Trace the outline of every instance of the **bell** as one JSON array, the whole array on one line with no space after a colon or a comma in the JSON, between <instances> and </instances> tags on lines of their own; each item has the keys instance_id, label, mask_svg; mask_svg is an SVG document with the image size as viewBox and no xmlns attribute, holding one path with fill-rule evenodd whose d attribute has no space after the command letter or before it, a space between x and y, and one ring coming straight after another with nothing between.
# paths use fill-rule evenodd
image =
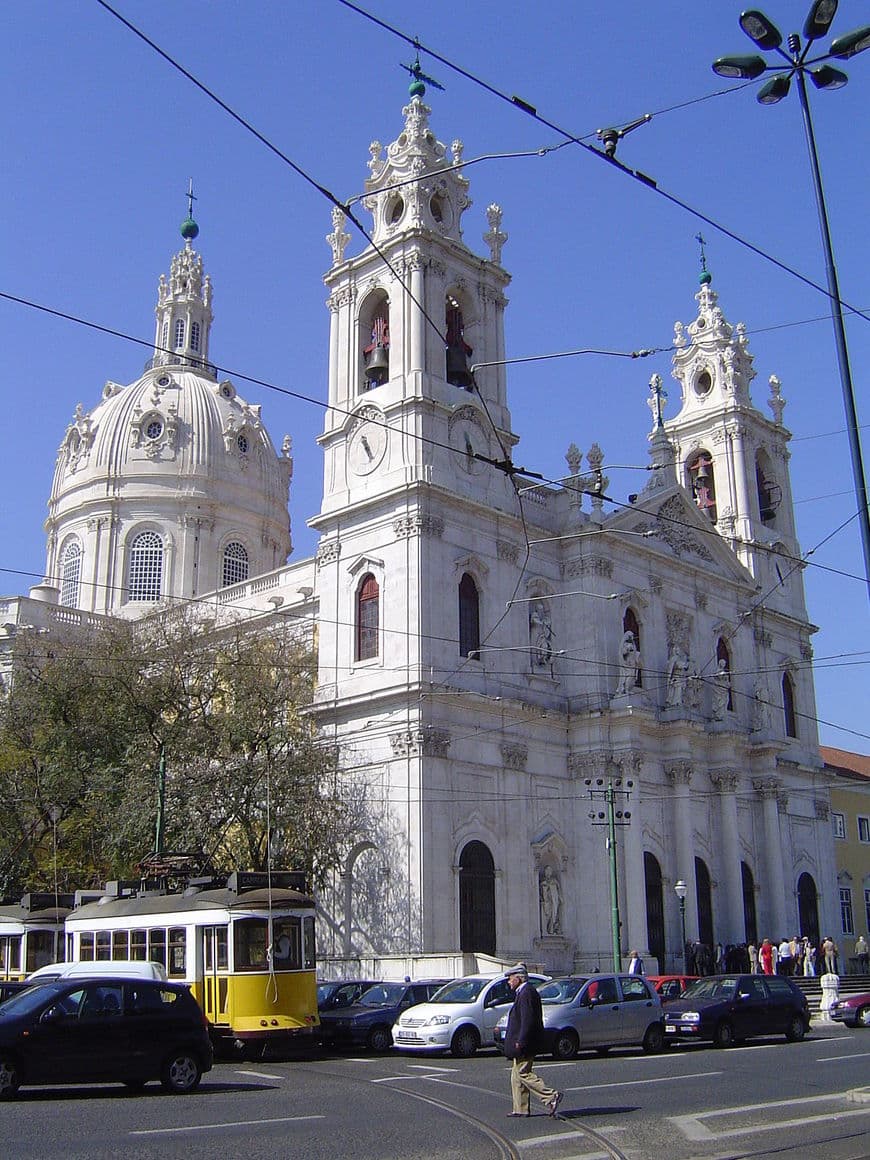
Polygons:
<instances>
[{"instance_id":1,"label":"bell","mask_svg":"<svg viewBox=\"0 0 870 1160\"><path fill-rule=\"evenodd\" d=\"M706 485L711 477L711 461L704 457L700 457L697 465L696 480L699 485Z\"/></svg>"},{"instance_id":2,"label":"bell","mask_svg":"<svg viewBox=\"0 0 870 1160\"><path fill-rule=\"evenodd\" d=\"M449 384L466 389L471 390L473 382L472 376L468 367L466 352L463 345L453 344L446 347L446 377Z\"/></svg>"},{"instance_id":3,"label":"bell","mask_svg":"<svg viewBox=\"0 0 870 1160\"><path fill-rule=\"evenodd\" d=\"M365 379L374 385L381 385L386 382L389 375L389 355L388 350L383 344L376 344L366 359L365 372Z\"/></svg>"}]
</instances>

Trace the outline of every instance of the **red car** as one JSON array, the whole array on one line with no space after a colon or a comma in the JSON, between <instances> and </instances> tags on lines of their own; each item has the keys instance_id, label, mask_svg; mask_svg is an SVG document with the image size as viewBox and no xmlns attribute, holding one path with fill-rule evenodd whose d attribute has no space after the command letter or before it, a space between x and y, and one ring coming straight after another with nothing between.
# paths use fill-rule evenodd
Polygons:
<instances>
[{"instance_id":1,"label":"red car","mask_svg":"<svg viewBox=\"0 0 870 1160\"><path fill-rule=\"evenodd\" d=\"M860 994L845 995L834 1004L830 1011L831 1018L848 1026L870 1028L870 992L858 993Z\"/></svg>"},{"instance_id":2,"label":"red car","mask_svg":"<svg viewBox=\"0 0 870 1160\"><path fill-rule=\"evenodd\" d=\"M676 974L646 976L647 980L651 983L663 1001L678 998L684 989L699 976Z\"/></svg>"}]
</instances>

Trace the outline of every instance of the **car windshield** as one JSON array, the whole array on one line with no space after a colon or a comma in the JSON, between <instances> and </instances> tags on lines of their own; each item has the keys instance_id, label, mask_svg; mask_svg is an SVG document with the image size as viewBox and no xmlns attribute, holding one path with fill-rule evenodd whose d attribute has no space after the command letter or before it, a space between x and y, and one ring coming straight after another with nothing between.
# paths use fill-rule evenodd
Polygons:
<instances>
[{"instance_id":1,"label":"car windshield","mask_svg":"<svg viewBox=\"0 0 870 1160\"><path fill-rule=\"evenodd\" d=\"M572 978L559 979L539 984L538 988L543 1004L559 1004L572 1001L588 980L584 977Z\"/></svg>"},{"instance_id":2,"label":"car windshield","mask_svg":"<svg viewBox=\"0 0 870 1160\"><path fill-rule=\"evenodd\" d=\"M365 991L358 1001L359 1005L370 1007L393 1006L400 1003L406 993L406 984L376 984Z\"/></svg>"},{"instance_id":3,"label":"car windshield","mask_svg":"<svg viewBox=\"0 0 870 1160\"><path fill-rule=\"evenodd\" d=\"M42 1005L56 990L47 985L34 984L33 986L14 995L0 1005L0 1017L11 1015L27 1014Z\"/></svg>"},{"instance_id":4,"label":"car windshield","mask_svg":"<svg viewBox=\"0 0 870 1160\"><path fill-rule=\"evenodd\" d=\"M471 1003L477 998L487 981L482 979L462 979L447 984L443 987L431 998L430 1002L437 1003Z\"/></svg>"},{"instance_id":5,"label":"car windshield","mask_svg":"<svg viewBox=\"0 0 870 1160\"><path fill-rule=\"evenodd\" d=\"M737 977L721 977L713 976L701 979L689 985L680 997L682 999L704 998L709 999L724 999L734 997L737 985Z\"/></svg>"}]
</instances>

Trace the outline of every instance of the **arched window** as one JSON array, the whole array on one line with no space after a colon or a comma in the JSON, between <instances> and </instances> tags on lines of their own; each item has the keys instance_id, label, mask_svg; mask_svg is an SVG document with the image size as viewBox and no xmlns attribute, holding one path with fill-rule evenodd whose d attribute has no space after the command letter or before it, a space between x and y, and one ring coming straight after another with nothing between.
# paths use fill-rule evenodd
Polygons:
<instances>
[{"instance_id":1,"label":"arched window","mask_svg":"<svg viewBox=\"0 0 870 1160\"><path fill-rule=\"evenodd\" d=\"M163 324L161 336L161 345L164 349L167 348L169 333L169 322L167 318Z\"/></svg>"},{"instance_id":2,"label":"arched window","mask_svg":"<svg viewBox=\"0 0 870 1160\"><path fill-rule=\"evenodd\" d=\"M174 333L174 346L176 350L182 348L184 344L185 328L184 320L180 319L175 320Z\"/></svg>"},{"instance_id":3,"label":"arched window","mask_svg":"<svg viewBox=\"0 0 870 1160\"><path fill-rule=\"evenodd\" d=\"M758 946L758 935L754 878L751 870L746 862L742 860L741 865L742 893L744 920L744 936L747 943L751 942ZM805 928L801 926L801 932Z\"/></svg>"},{"instance_id":4,"label":"arched window","mask_svg":"<svg viewBox=\"0 0 870 1160\"><path fill-rule=\"evenodd\" d=\"M492 854L484 843L472 840L462 850L459 860L459 894L460 950L464 952L494 955L496 950L495 899L495 872Z\"/></svg>"},{"instance_id":5,"label":"arched window","mask_svg":"<svg viewBox=\"0 0 870 1160\"><path fill-rule=\"evenodd\" d=\"M78 541L71 541L64 549L61 560L61 582L60 605L68 607L77 607L79 602L80 584L82 557L82 548Z\"/></svg>"},{"instance_id":6,"label":"arched window","mask_svg":"<svg viewBox=\"0 0 870 1160\"><path fill-rule=\"evenodd\" d=\"M356 609L356 640L355 659L359 661L371 659L377 657L379 652L379 586L374 576L369 572L363 577L357 590Z\"/></svg>"},{"instance_id":7,"label":"arched window","mask_svg":"<svg viewBox=\"0 0 870 1160\"><path fill-rule=\"evenodd\" d=\"M222 586L226 587L247 580L249 573L249 560L247 551L241 543L233 542L226 546L223 555L223 569Z\"/></svg>"},{"instance_id":8,"label":"arched window","mask_svg":"<svg viewBox=\"0 0 870 1160\"><path fill-rule=\"evenodd\" d=\"M161 538L156 532L146 531L137 535L130 545L128 573L128 599L132 601L155 602L160 599L162 587L163 549Z\"/></svg>"},{"instance_id":9,"label":"arched window","mask_svg":"<svg viewBox=\"0 0 870 1160\"><path fill-rule=\"evenodd\" d=\"M729 650L723 637L720 637L717 642L716 655L717 665L717 669L722 669L721 662L725 661L724 671L730 674L731 668L731 662ZM729 681L727 688L727 700L726 707L728 711L733 711L733 689Z\"/></svg>"},{"instance_id":10,"label":"arched window","mask_svg":"<svg viewBox=\"0 0 870 1160\"><path fill-rule=\"evenodd\" d=\"M756 456L756 483L760 517L762 522L767 525L776 526L776 512L782 500L782 489L775 481L772 468L766 454L762 451Z\"/></svg>"},{"instance_id":11,"label":"arched window","mask_svg":"<svg viewBox=\"0 0 870 1160\"><path fill-rule=\"evenodd\" d=\"M644 851L644 866L646 901L647 944L652 956L657 959L660 971L665 969L665 933L662 877L660 864L652 853Z\"/></svg>"},{"instance_id":12,"label":"arched window","mask_svg":"<svg viewBox=\"0 0 870 1160\"><path fill-rule=\"evenodd\" d=\"M705 862L701 858L695 857L696 897L699 937L699 941L707 946L712 953L715 943L713 928L711 880L709 870Z\"/></svg>"},{"instance_id":13,"label":"arched window","mask_svg":"<svg viewBox=\"0 0 870 1160\"><path fill-rule=\"evenodd\" d=\"M476 654L480 646L479 609L479 596L477 587L474 580L468 573L464 573L460 581L458 592L459 598L459 650L461 656L466 657Z\"/></svg>"},{"instance_id":14,"label":"arched window","mask_svg":"<svg viewBox=\"0 0 870 1160\"><path fill-rule=\"evenodd\" d=\"M688 465L689 480L696 505L714 524L717 520L716 494L712 458L710 453L700 449Z\"/></svg>"},{"instance_id":15,"label":"arched window","mask_svg":"<svg viewBox=\"0 0 870 1160\"><path fill-rule=\"evenodd\" d=\"M448 295L446 301L445 331L446 343L446 367L445 376L449 384L471 391L473 382L468 363L469 356L473 353L472 348L464 339L464 323L462 311L459 303L452 295Z\"/></svg>"},{"instance_id":16,"label":"arched window","mask_svg":"<svg viewBox=\"0 0 870 1160\"><path fill-rule=\"evenodd\" d=\"M795 703L794 686L790 674L785 672L782 679L782 695L785 733L788 738L798 738Z\"/></svg>"},{"instance_id":17,"label":"arched window","mask_svg":"<svg viewBox=\"0 0 870 1160\"><path fill-rule=\"evenodd\" d=\"M633 634L635 647L642 656L641 637L641 632L638 619L633 609L629 606L625 611L623 619L623 634L630 632ZM642 687L643 683L642 670L639 666L636 671L635 687Z\"/></svg>"},{"instance_id":18,"label":"arched window","mask_svg":"<svg viewBox=\"0 0 870 1160\"><path fill-rule=\"evenodd\" d=\"M191 325L191 349L196 352L199 352L200 346L201 328L199 322L193 322Z\"/></svg>"},{"instance_id":19,"label":"arched window","mask_svg":"<svg viewBox=\"0 0 870 1160\"><path fill-rule=\"evenodd\" d=\"M386 296L380 293L374 300L367 315L363 314L360 322L363 345L363 391L382 385L388 380L390 372L390 337L389 304Z\"/></svg>"}]
</instances>

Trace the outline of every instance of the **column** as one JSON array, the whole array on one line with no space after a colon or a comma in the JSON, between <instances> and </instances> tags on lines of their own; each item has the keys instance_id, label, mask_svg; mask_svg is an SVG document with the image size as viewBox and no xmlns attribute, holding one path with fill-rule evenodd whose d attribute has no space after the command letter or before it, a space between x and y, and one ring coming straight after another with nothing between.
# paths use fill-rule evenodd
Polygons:
<instances>
[{"instance_id":1,"label":"column","mask_svg":"<svg viewBox=\"0 0 870 1160\"><path fill-rule=\"evenodd\" d=\"M745 937L742 878L740 863L740 846L735 793L739 779L737 772L725 770L710 771L710 780L719 792L722 841L721 845L722 853L721 859L724 882L724 897L721 902L721 914L716 916L717 938L721 942L741 943Z\"/></svg>"},{"instance_id":2,"label":"column","mask_svg":"<svg viewBox=\"0 0 870 1160\"><path fill-rule=\"evenodd\" d=\"M674 815L676 846L676 867L675 880L682 879L688 888L686 898L686 939L690 942L698 940L697 898L693 841L691 786L692 768L690 761L680 760L665 766L666 777L674 788Z\"/></svg>"},{"instance_id":3,"label":"column","mask_svg":"<svg viewBox=\"0 0 870 1160\"><path fill-rule=\"evenodd\" d=\"M778 796L781 782L774 777L755 780L753 785L762 801L765 842L765 860L767 868L767 920L772 929L764 933L759 929L759 937L781 938L787 936L785 910L785 892L782 861L782 845L779 820Z\"/></svg>"},{"instance_id":4,"label":"column","mask_svg":"<svg viewBox=\"0 0 870 1160\"><path fill-rule=\"evenodd\" d=\"M644 956L649 954L646 906L646 895L643 853L643 837L639 775L642 764L642 756L638 751L618 756L618 762L623 784L621 789L625 789L628 779L633 782L631 797L622 799L624 804L619 807L632 813L629 823L617 830L617 837L622 837L624 856L624 887L626 924L623 945L623 953L637 948Z\"/></svg>"}]
</instances>

